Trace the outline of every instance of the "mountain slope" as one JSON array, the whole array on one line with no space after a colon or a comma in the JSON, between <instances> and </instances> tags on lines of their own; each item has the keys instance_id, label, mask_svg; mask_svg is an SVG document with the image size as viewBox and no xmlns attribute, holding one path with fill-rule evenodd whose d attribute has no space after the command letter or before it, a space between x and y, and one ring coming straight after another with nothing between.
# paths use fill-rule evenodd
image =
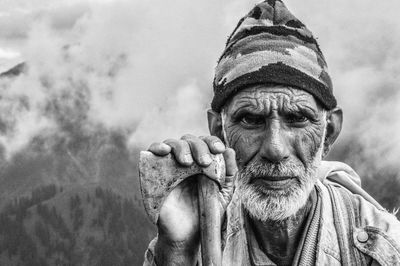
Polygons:
<instances>
[{"instance_id":1,"label":"mountain slope","mask_svg":"<svg viewBox=\"0 0 400 266\"><path fill-rule=\"evenodd\" d=\"M140 265L143 260L144 252L150 239L154 237L154 229L146 218L144 214L132 200L123 197L110 189L104 189L98 186L60 187L49 185L35 189L29 197L20 197L6 206L0 214L0 265Z\"/></svg>"}]
</instances>

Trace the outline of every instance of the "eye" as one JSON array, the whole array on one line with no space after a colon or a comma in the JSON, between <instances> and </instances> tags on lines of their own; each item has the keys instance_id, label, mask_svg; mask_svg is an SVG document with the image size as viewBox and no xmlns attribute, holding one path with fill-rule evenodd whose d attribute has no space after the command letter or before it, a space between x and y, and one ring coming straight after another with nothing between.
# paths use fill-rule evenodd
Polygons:
<instances>
[{"instance_id":1,"label":"eye","mask_svg":"<svg viewBox=\"0 0 400 266\"><path fill-rule=\"evenodd\" d=\"M299 123L303 123L308 121L309 119L305 115L298 113L293 113L286 115L286 117L285 118L288 123L292 124Z\"/></svg>"},{"instance_id":2,"label":"eye","mask_svg":"<svg viewBox=\"0 0 400 266\"><path fill-rule=\"evenodd\" d=\"M260 115L246 114L245 113L242 117L241 115L240 122L243 124L247 126L256 126L263 125L265 121L264 117Z\"/></svg>"}]
</instances>

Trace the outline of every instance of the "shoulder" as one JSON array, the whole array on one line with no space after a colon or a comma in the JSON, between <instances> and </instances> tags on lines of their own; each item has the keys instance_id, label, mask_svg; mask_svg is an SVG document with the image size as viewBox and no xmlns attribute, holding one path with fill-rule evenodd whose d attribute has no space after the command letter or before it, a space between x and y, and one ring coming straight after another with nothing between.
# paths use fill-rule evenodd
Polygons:
<instances>
[{"instance_id":1,"label":"shoulder","mask_svg":"<svg viewBox=\"0 0 400 266\"><path fill-rule=\"evenodd\" d=\"M378 261L385 261L389 265L400 265L400 223L394 215L383 209L379 209L361 196L350 193L351 198L352 198L356 216L355 217L358 225L354 232L355 244L361 251L376 259Z\"/></svg>"},{"instance_id":2,"label":"shoulder","mask_svg":"<svg viewBox=\"0 0 400 266\"><path fill-rule=\"evenodd\" d=\"M347 220L352 220L348 222L350 238L354 244L362 253L366 254L374 259L382 265L400 265L400 222L394 215L388 212L379 205L378 206L364 197L366 193L356 194L342 185L330 181L324 182L324 186L328 188L329 193L332 200L333 210L337 209L335 219L340 218Z\"/></svg>"}]
</instances>

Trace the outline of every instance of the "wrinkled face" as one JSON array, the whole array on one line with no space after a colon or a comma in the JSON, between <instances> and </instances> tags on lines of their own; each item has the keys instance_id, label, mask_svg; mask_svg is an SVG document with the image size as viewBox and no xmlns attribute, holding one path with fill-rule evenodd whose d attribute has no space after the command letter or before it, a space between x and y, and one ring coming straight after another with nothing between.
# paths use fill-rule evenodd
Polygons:
<instances>
[{"instance_id":1,"label":"wrinkled face","mask_svg":"<svg viewBox=\"0 0 400 266\"><path fill-rule=\"evenodd\" d=\"M316 168L320 165L325 134L326 114L310 93L290 87L278 85L255 85L243 90L233 97L222 112L224 133L227 144L236 151L239 169L238 192L241 196L243 204L252 217L263 221L270 220L282 220L293 215L305 204L316 181Z\"/></svg>"}]
</instances>

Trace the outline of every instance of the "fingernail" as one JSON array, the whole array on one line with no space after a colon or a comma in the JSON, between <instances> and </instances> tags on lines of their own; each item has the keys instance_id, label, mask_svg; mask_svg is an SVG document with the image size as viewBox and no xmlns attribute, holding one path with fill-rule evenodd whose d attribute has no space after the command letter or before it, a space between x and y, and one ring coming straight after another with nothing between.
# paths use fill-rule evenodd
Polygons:
<instances>
[{"instance_id":1,"label":"fingernail","mask_svg":"<svg viewBox=\"0 0 400 266\"><path fill-rule=\"evenodd\" d=\"M183 156L183 162L186 163L191 164L193 161L192 156L189 154L187 154Z\"/></svg>"},{"instance_id":2,"label":"fingernail","mask_svg":"<svg viewBox=\"0 0 400 266\"><path fill-rule=\"evenodd\" d=\"M218 141L214 143L214 147L219 150L223 151L225 149L225 145Z\"/></svg>"},{"instance_id":3,"label":"fingernail","mask_svg":"<svg viewBox=\"0 0 400 266\"><path fill-rule=\"evenodd\" d=\"M205 154L203 155L199 158L200 162L200 163L205 164L210 164L212 161L212 159L210 155L209 154Z\"/></svg>"}]
</instances>

